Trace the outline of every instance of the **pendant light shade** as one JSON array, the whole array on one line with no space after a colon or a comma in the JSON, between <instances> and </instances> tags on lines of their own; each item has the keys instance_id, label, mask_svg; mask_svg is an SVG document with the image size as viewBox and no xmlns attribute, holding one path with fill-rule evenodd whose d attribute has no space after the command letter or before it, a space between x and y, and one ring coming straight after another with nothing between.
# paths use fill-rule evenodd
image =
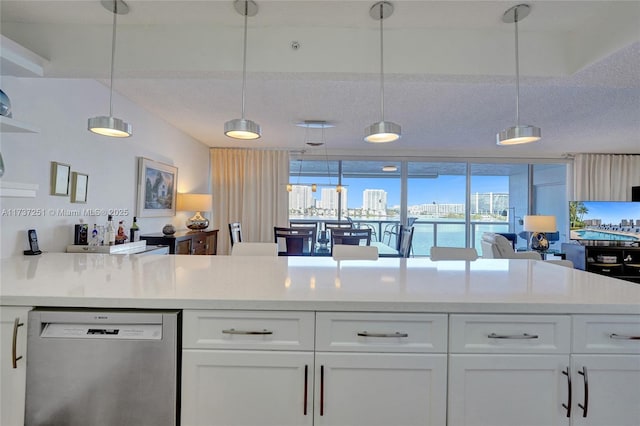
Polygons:
<instances>
[{"instance_id":1,"label":"pendant light shade","mask_svg":"<svg viewBox=\"0 0 640 426\"><path fill-rule=\"evenodd\" d=\"M109 116L101 116L93 117L88 119L88 130L94 133L106 136L122 138L128 137L132 135L132 125L121 119L113 117L113 79L116 44L116 40L117 14L123 15L129 13L129 7L123 0L102 0L101 3L103 7L113 13L112 45L110 77L110 97Z\"/></svg>"},{"instance_id":2,"label":"pendant light shade","mask_svg":"<svg viewBox=\"0 0 640 426\"><path fill-rule=\"evenodd\" d=\"M245 119L245 102L246 80L246 67L247 45L247 25L249 16L255 16L258 11L258 6L253 0L234 0L234 9L240 14L244 16L244 31L243 54L243 68L242 91L242 114L240 119L234 119L226 122L224 126L224 134L235 139L249 140L261 138L261 130L260 125L250 120Z\"/></svg>"},{"instance_id":3,"label":"pendant light shade","mask_svg":"<svg viewBox=\"0 0 640 426\"><path fill-rule=\"evenodd\" d=\"M381 114L381 120L369 126L365 130L365 135L364 140L373 143L380 143L393 142L401 137L401 128L398 124L384 120L384 81L383 30L383 20L392 15L394 9L392 4L386 1L382 1L374 4L370 9L370 16L374 19L380 21L380 80Z\"/></svg>"},{"instance_id":4,"label":"pendant light shade","mask_svg":"<svg viewBox=\"0 0 640 426\"><path fill-rule=\"evenodd\" d=\"M502 19L504 23L515 23L515 51L516 73L516 126L505 129L498 133L496 138L497 145L513 145L529 143L537 141L541 138L541 129L535 126L527 125L520 125L519 114L519 61L518 38L518 22L524 19L530 12L530 6L526 4L520 4L509 9L504 13Z\"/></svg>"}]
</instances>

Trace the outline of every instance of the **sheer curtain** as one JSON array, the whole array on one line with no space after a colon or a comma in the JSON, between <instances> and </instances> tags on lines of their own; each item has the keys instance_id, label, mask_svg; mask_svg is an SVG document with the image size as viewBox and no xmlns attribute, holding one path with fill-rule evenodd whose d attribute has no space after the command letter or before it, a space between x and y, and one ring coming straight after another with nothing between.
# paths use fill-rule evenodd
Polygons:
<instances>
[{"instance_id":1,"label":"sheer curtain","mask_svg":"<svg viewBox=\"0 0 640 426\"><path fill-rule=\"evenodd\" d=\"M228 225L231 222L241 222L243 241L256 242L273 242L273 226L288 226L288 194L284 188L289 179L289 153L285 151L247 149L234 149L212 148L211 152L211 167L213 203L213 227L219 229L218 242L218 254L230 254L230 245Z\"/></svg>"},{"instance_id":2,"label":"sheer curtain","mask_svg":"<svg viewBox=\"0 0 640 426\"><path fill-rule=\"evenodd\" d=\"M640 186L640 154L576 154L574 161L574 200L631 201L631 186Z\"/></svg>"}]
</instances>

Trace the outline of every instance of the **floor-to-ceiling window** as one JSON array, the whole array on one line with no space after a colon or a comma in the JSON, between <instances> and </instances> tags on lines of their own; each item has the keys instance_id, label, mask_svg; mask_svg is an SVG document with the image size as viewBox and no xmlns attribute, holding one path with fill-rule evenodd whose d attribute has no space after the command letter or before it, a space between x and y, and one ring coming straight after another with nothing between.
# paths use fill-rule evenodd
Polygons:
<instances>
[{"instance_id":1,"label":"floor-to-ceiling window","mask_svg":"<svg viewBox=\"0 0 640 426\"><path fill-rule=\"evenodd\" d=\"M526 247L528 236L522 229L523 217L529 214L553 215L557 218L560 242L566 239L567 208L566 193L566 162L547 163L456 161L446 162L406 160L383 161L377 160L292 159L290 167L290 220L311 219L321 222L325 220L350 220L358 226L372 228L375 240L394 244L399 224L409 224L415 227L412 253L416 256L428 256L431 246L474 247L481 253L480 240L483 232L501 232L516 234L516 248Z\"/></svg>"},{"instance_id":2,"label":"floor-to-ceiling window","mask_svg":"<svg viewBox=\"0 0 640 426\"><path fill-rule=\"evenodd\" d=\"M467 243L466 226L466 211L467 164L452 162L407 162L407 219L414 225L413 254L417 256L428 256L432 246L465 247Z\"/></svg>"}]
</instances>

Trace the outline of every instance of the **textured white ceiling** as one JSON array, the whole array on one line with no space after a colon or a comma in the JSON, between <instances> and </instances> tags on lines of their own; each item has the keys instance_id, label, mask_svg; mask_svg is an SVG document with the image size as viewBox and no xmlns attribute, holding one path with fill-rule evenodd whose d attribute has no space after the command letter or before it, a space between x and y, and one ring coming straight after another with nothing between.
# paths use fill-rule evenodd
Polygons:
<instances>
[{"instance_id":1,"label":"textured white ceiling","mask_svg":"<svg viewBox=\"0 0 640 426\"><path fill-rule=\"evenodd\" d=\"M515 84L514 25L501 23L502 12L517 3L500 1L394 1L395 13L385 21L385 119L402 124L403 137L393 144L373 145L363 142L363 128L380 119L379 22L369 18L370 1L258 1L259 14L249 19L247 66L246 117L261 124L264 136L257 141L239 142L223 136L224 121L241 117L242 17L234 11L232 1L128 1L130 13L119 18L114 90L210 146L234 146L308 149L311 155L324 152L324 148L310 149L305 144L305 137L319 137L294 124L309 119L332 121L336 127L325 130L326 147L334 153L382 156L426 155L431 156L556 157L575 152L605 152L640 153L640 1L533 1L531 14L520 25L520 123L541 126L543 139L534 145L496 147L495 133L515 124ZM96 1L1 1L1 33L51 61L45 71L47 77L95 78L108 83L112 16ZM290 49L291 41L299 42L299 50Z\"/></svg>"}]
</instances>

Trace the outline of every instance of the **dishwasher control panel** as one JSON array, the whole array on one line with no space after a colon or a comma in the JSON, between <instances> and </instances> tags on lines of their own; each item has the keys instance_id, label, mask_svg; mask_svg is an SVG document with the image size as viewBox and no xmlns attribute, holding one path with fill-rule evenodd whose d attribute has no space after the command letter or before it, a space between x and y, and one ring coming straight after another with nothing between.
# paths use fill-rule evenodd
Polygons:
<instances>
[{"instance_id":1,"label":"dishwasher control panel","mask_svg":"<svg viewBox=\"0 0 640 426\"><path fill-rule=\"evenodd\" d=\"M46 323L43 327L40 337L45 338L78 338L89 339L93 338L106 339L125 339L148 340L160 340L162 337L162 324L111 324L107 327L102 327L97 324L50 323Z\"/></svg>"}]
</instances>

